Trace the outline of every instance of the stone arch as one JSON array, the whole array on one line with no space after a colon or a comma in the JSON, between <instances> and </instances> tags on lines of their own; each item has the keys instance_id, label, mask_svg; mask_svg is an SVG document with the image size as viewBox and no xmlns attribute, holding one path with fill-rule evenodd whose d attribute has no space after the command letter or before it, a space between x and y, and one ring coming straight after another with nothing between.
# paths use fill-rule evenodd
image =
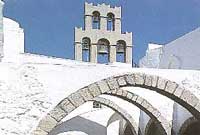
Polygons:
<instances>
[{"instance_id":1,"label":"stone arch","mask_svg":"<svg viewBox=\"0 0 200 135\"><path fill-rule=\"evenodd\" d=\"M87 101L92 99L95 97L99 96L101 94L114 90L118 89L121 87L129 86L145 88L149 90L152 90L170 98L178 103L184 107L190 112L198 119L200 119L200 102L198 98L191 92L178 84L175 82L165 79L161 77L157 76L148 75L140 73L126 73L126 74L110 77L97 82L91 84L74 92L64 99L52 110L42 119L40 121L37 128L34 132L33 135L38 135L39 133L48 134L65 116L71 112L76 108Z\"/></svg>"},{"instance_id":2,"label":"stone arch","mask_svg":"<svg viewBox=\"0 0 200 135\"><path fill-rule=\"evenodd\" d=\"M186 135L185 131L186 133L188 129L191 125L195 124L200 125L200 121L198 120L194 117L191 117L187 119L182 125L179 131L178 135ZM196 135L198 134L200 133L196 133ZM200 128L199 126L198 128ZM199 130L200 132L200 129Z\"/></svg>"},{"instance_id":3,"label":"stone arch","mask_svg":"<svg viewBox=\"0 0 200 135\"><path fill-rule=\"evenodd\" d=\"M154 135L156 134L154 133L156 130L159 131L159 132L160 133L155 135L163 135L165 134L165 132L161 126L159 126L161 125L157 123L156 120L152 119L150 119L147 124L145 130L145 135Z\"/></svg>"},{"instance_id":4,"label":"stone arch","mask_svg":"<svg viewBox=\"0 0 200 135\"><path fill-rule=\"evenodd\" d=\"M116 89L114 90L113 90L107 93L108 94L119 97L133 104L139 108L143 111L148 115L149 115L150 118L155 120L155 123L162 129L163 133L167 134L167 135L171 134L171 126L168 120L166 120L164 116L154 107L145 99L138 95L128 91L120 89Z\"/></svg>"},{"instance_id":5,"label":"stone arch","mask_svg":"<svg viewBox=\"0 0 200 135\"><path fill-rule=\"evenodd\" d=\"M108 99L101 97L98 97L94 98L88 101L94 101L106 106L109 108L110 108L120 115L123 118L129 123L130 126L131 124L131 129L134 134L135 135L137 135L137 132L138 126L130 114L129 114L123 109L116 104L112 101ZM83 128L83 130L81 130L79 129L81 129L81 127L77 127L77 129L75 127L75 129L73 128L69 130L78 130L79 130L81 131L87 133L87 132L88 131L84 131L85 128ZM53 132L49 133L52 135L52 134L56 134L60 133L60 131L56 131L56 126L54 131L53 129ZM62 126L65 124L61 123L58 125L57 126L59 130L60 127L58 126ZM89 134L95 134L93 133L88 133Z\"/></svg>"},{"instance_id":6,"label":"stone arch","mask_svg":"<svg viewBox=\"0 0 200 135\"><path fill-rule=\"evenodd\" d=\"M107 123L107 126L105 127L107 127L112 123L117 120L119 120L120 116L121 117L118 113L114 113L110 118Z\"/></svg>"},{"instance_id":7,"label":"stone arch","mask_svg":"<svg viewBox=\"0 0 200 135\"><path fill-rule=\"evenodd\" d=\"M99 102L99 103L104 105L112 109L119 114L131 125L131 129L134 134L135 135L137 135L138 130L138 126L136 122L134 120L130 114L129 114L123 109L113 102L105 98L99 97L97 97L93 99L90 101L94 101Z\"/></svg>"},{"instance_id":8,"label":"stone arch","mask_svg":"<svg viewBox=\"0 0 200 135\"><path fill-rule=\"evenodd\" d=\"M125 123L125 119L124 121L121 116L117 113L115 112L110 118L107 123L107 127L114 122L118 120L121 120L120 123L119 129L120 127L119 131L119 135L123 135L125 128L126 127L128 123L126 121ZM139 129L138 127L138 131L139 133Z\"/></svg>"}]
</instances>

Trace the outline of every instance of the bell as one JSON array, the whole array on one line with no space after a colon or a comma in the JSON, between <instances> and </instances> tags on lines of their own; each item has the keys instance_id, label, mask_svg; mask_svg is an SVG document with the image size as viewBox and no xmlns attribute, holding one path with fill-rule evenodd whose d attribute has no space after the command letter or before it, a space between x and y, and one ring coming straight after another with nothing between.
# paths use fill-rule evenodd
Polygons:
<instances>
[{"instance_id":1,"label":"bell","mask_svg":"<svg viewBox=\"0 0 200 135\"><path fill-rule=\"evenodd\" d=\"M114 19L114 15L111 13L110 12L107 16L107 17L109 21L113 21Z\"/></svg>"},{"instance_id":2,"label":"bell","mask_svg":"<svg viewBox=\"0 0 200 135\"><path fill-rule=\"evenodd\" d=\"M99 45L98 48L98 53L101 54L108 54L108 49L107 45Z\"/></svg>"},{"instance_id":3,"label":"bell","mask_svg":"<svg viewBox=\"0 0 200 135\"><path fill-rule=\"evenodd\" d=\"M112 18L108 18L108 22L112 22L113 21Z\"/></svg>"},{"instance_id":4,"label":"bell","mask_svg":"<svg viewBox=\"0 0 200 135\"><path fill-rule=\"evenodd\" d=\"M82 45L82 49L85 50L89 50L89 45L87 43L83 43Z\"/></svg>"},{"instance_id":5,"label":"bell","mask_svg":"<svg viewBox=\"0 0 200 135\"><path fill-rule=\"evenodd\" d=\"M117 44L117 53L124 53L125 51L124 45L122 44Z\"/></svg>"},{"instance_id":6,"label":"bell","mask_svg":"<svg viewBox=\"0 0 200 135\"><path fill-rule=\"evenodd\" d=\"M82 49L85 50L89 50L89 46L90 42L88 39L83 39L82 44Z\"/></svg>"},{"instance_id":7,"label":"bell","mask_svg":"<svg viewBox=\"0 0 200 135\"><path fill-rule=\"evenodd\" d=\"M114 20L114 18L110 17L109 17L106 19L110 22L113 22Z\"/></svg>"},{"instance_id":8,"label":"bell","mask_svg":"<svg viewBox=\"0 0 200 135\"><path fill-rule=\"evenodd\" d=\"M99 17L98 16L94 16L93 18L93 22L96 23L100 22L99 21Z\"/></svg>"}]
</instances>

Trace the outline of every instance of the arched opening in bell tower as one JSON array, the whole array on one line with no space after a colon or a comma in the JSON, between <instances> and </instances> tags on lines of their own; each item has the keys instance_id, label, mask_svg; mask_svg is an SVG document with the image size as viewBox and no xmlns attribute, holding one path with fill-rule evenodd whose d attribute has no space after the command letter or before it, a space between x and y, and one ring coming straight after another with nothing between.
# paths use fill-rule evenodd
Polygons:
<instances>
[{"instance_id":1,"label":"arched opening in bell tower","mask_svg":"<svg viewBox=\"0 0 200 135\"><path fill-rule=\"evenodd\" d=\"M125 63L126 62L126 58L125 60L126 56L125 57L126 53L126 42L123 40L118 40L116 46L116 60L117 62L121 62Z\"/></svg>"},{"instance_id":2,"label":"arched opening in bell tower","mask_svg":"<svg viewBox=\"0 0 200 135\"><path fill-rule=\"evenodd\" d=\"M100 29L100 13L98 11L94 11L92 14L92 28L95 29Z\"/></svg>"},{"instance_id":3,"label":"arched opening in bell tower","mask_svg":"<svg viewBox=\"0 0 200 135\"><path fill-rule=\"evenodd\" d=\"M90 60L90 47L91 49L90 45L91 47L91 42L90 38L86 37L85 36L82 40L82 60L86 62L89 62Z\"/></svg>"},{"instance_id":4,"label":"arched opening in bell tower","mask_svg":"<svg viewBox=\"0 0 200 135\"><path fill-rule=\"evenodd\" d=\"M115 17L113 13L108 13L107 16L107 30L112 31L116 30L115 29Z\"/></svg>"},{"instance_id":5,"label":"arched opening in bell tower","mask_svg":"<svg viewBox=\"0 0 200 135\"><path fill-rule=\"evenodd\" d=\"M97 56L98 54L97 59L98 63L108 63L109 61L110 46L109 48L110 43L107 39L103 38L99 40L98 39L97 48Z\"/></svg>"}]
</instances>

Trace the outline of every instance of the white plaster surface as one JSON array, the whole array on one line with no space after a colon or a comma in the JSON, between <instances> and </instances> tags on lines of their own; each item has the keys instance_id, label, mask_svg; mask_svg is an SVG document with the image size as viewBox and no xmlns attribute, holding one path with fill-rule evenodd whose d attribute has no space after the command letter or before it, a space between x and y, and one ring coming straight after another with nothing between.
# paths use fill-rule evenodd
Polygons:
<instances>
[{"instance_id":1,"label":"white plaster surface","mask_svg":"<svg viewBox=\"0 0 200 135\"><path fill-rule=\"evenodd\" d=\"M22 28L20 28L20 25L16 22L15 21L5 17L3 18L3 22L4 40L4 47L3 45L4 56L2 60L2 61L7 62L18 62L20 60L19 57L20 53L24 53L24 32Z\"/></svg>"},{"instance_id":2,"label":"white plaster surface","mask_svg":"<svg viewBox=\"0 0 200 135\"><path fill-rule=\"evenodd\" d=\"M83 133L90 135L96 134L99 135L107 135L109 132L109 135L117 135L119 131L115 129L119 129L119 121L122 119L118 119L110 123L111 124L107 127L108 122L115 112L111 109L104 106L103 108L94 109L90 111L85 112L81 114L66 120L67 121L61 120L64 122L52 131L54 132L49 133L51 134L49 135L60 134L63 132L64 135L72 134L75 135L80 135L74 131L80 132L80 134ZM85 109L91 108L85 106Z\"/></svg>"},{"instance_id":3,"label":"white plaster surface","mask_svg":"<svg viewBox=\"0 0 200 135\"><path fill-rule=\"evenodd\" d=\"M30 54L20 54L20 63L8 63L4 62L0 63L0 74L1 72L0 81L0 132L3 135L28 135L37 125L40 119L49 111L60 101L67 96L80 88L88 85L94 82L117 74L121 74L125 72L144 72L150 74L158 75L168 79L173 80L190 88L189 90L193 91L200 98L199 89L199 85L200 75L199 71L185 70L178 70L144 69L133 69L129 67L120 68L120 65L110 65L94 64L62 59L36 55ZM189 84L189 82L193 82Z\"/></svg>"},{"instance_id":4,"label":"white plaster surface","mask_svg":"<svg viewBox=\"0 0 200 135\"><path fill-rule=\"evenodd\" d=\"M200 58L200 51L199 47L200 39L200 28L198 28L194 30L171 42L167 44L163 47L163 55L162 55L159 68L172 68L189 69L200 69L200 63L198 62Z\"/></svg>"},{"instance_id":5,"label":"white plaster surface","mask_svg":"<svg viewBox=\"0 0 200 135\"><path fill-rule=\"evenodd\" d=\"M154 44L149 44L144 57L140 59L139 63L139 67L143 68L147 67L145 68L158 68L160 63L160 58L163 51L162 45Z\"/></svg>"},{"instance_id":6,"label":"white plaster surface","mask_svg":"<svg viewBox=\"0 0 200 135\"><path fill-rule=\"evenodd\" d=\"M114 122L109 125L107 129L107 135L119 135L119 130L120 126L119 128L120 122L120 120L118 120Z\"/></svg>"},{"instance_id":7,"label":"white plaster surface","mask_svg":"<svg viewBox=\"0 0 200 135\"><path fill-rule=\"evenodd\" d=\"M62 120L62 121L66 121L76 116L80 116L79 115L91 112L99 110L98 108L93 108L93 103L94 102L91 101L87 102L80 106L76 109L73 111L63 119Z\"/></svg>"},{"instance_id":8,"label":"white plaster surface","mask_svg":"<svg viewBox=\"0 0 200 135\"><path fill-rule=\"evenodd\" d=\"M148 46L148 48L146 52L146 55L141 59L139 63L140 67L156 68L171 69L193 69L198 70L200 69L200 65L198 61L199 61L200 57L200 51L199 47L200 37L200 28L196 28L196 29L180 37L179 38L164 45L159 47L159 44L158 46L152 45Z\"/></svg>"},{"instance_id":9,"label":"white plaster surface","mask_svg":"<svg viewBox=\"0 0 200 135\"><path fill-rule=\"evenodd\" d=\"M107 127L108 119L109 121L110 117L114 114L114 111L111 109L106 107L106 108L99 109L95 111L88 112L80 115L82 117L95 122L105 127Z\"/></svg>"}]
</instances>

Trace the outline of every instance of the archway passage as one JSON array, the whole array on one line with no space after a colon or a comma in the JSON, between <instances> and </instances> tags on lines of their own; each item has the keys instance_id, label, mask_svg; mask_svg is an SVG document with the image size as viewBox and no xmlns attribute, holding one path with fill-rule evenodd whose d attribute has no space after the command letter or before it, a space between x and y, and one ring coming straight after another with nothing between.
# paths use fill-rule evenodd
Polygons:
<instances>
[{"instance_id":1,"label":"archway passage","mask_svg":"<svg viewBox=\"0 0 200 135\"><path fill-rule=\"evenodd\" d=\"M38 135L38 133L48 134L64 117L78 107L89 100L90 100L102 94L119 88L128 86L146 88L146 89L155 91L161 94L170 98L178 103L184 107L190 112L197 118L200 119L200 103L199 98L196 97L193 93L174 82L163 78L162 77L143 74L141 73L127 73L122 75L111 77L91 84L83 88L82 88L71 94L60 102L53 110L49 112L47 116L46 116L40 121L38 126L36 130L34 131L34 135Z\"/></svg>"},{"instance_id":2,"label":"archway passage","mask_svg":"<svg viewBox=\"0 0 200 135\"><path fill-rule=\"evenodd\" d=\"M150 119L148 123L147 124L146 128L145 129L145 135L165 135L165 132L159 124L154 121L156 120Z\"/></svg>"},{"instance_id":3,"label":"archway passage","mask_svg":"<svg viewBox=\"0 0 200 135\"><path fill-rule=\"evenodd\" d=\"M154 119L155 123L160 126L158 127L162 130L163 134L164 135L171 135L171 127L172 127L169 121L167 121L163 115L153 106L145 99L138 95L134 93L121 89L115 89L117 90L113 90L106 94L108 94L114 96L119 97L133 104L143 111L152 119Z\"/></svg>"},{"instance_id":4,"label":"archway passage","mask_svg":"<svg viewBox=\"0 0 200 135\"><path fill-rule=\"evenodd\" d=\"M126 111L110 100L105 98L99 97L97 97L91 100L92 101L99 102L99 103L104 105L112 109L122 116L127 122L129 126L129 130L130 129L132 134L129 135L137 135L138 130L138 126L136 122L134 120L131 115L126 112Z\"/></svg>"},{"instance_id":5,"label":"archway passage","mask_svg":"<svg viewBox=\"0 0 200 135\"><path fill-rule=\"evenodd\" d=\"M199 122L195 122L188 126L186 130L183 134L184 135L200 135L200 122L198 121Z\"/></svg>"},{"instance_id":6,"label":"archway passage","mask_svg":"<svg viewBox=\"0 0 200 135\"><path fill-rule=\"evenodd\" d=\"M112 123L120 119L122 117L117 113L115 112L110 118L107 123L107 126L105 127L107 127Z\"/></svg>"},{"instance_id":7,"label":"archway passage","mask_svg":"<svg viewBox=\"0 0 200 135\"><path fill-rule=\"evenodd\" d=\"M124 135L134 135L134 134L131 129L130 125L127 125L124 132Z\"/></svg>"},{"instance_id":8,"label":"archway passage","mask_svg":"<svg viewBox=\"0 0 200 135\"><path fill-rule=\"evenodd\" d=\"M193 117L189 118L189 119L185 121L180 130L179 135L200 135L200 121L196 119Z\"/></svg>"}]
</instances>

